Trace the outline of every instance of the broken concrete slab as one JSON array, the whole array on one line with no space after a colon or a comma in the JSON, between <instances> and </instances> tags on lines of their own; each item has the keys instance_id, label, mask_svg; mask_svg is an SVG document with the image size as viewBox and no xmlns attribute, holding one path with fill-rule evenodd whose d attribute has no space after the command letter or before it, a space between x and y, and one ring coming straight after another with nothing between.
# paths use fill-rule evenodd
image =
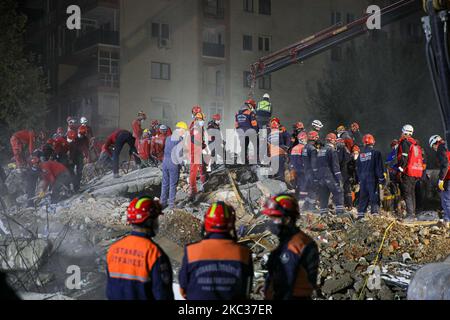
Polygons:
<instances>
[{"instance_id":1,"label":"broken concrete slab","mask_svg":"<svg viewBox=\"0 0 450 320\"><path fill-rule=\"evenodd\" d=\"M334 279L335 278L327 279L322 287L322 291L325 295L329 296L335 293L339 292L352 286L354 282L350 274L347 273L342 276L338 278Z\"/></svg>"},{"instance_id":2,"label":"broken concrete slab","mask_svg":"<svg viewBox=\"0 0 450 320\"><path fill-rule=\"evenodd\" d=\"M9 271L13 270L18 271L24 271L37 268L42 261L44 256L51 249L51 244L47 241L43 239L27 240L22 239L22 240L11 241L7 246L5 254L0 257L0 267L2 270ZM4 258L7 258L6 262Z\"/></svg>"},{"instance_id":3,"label":"broken concrete slab","mask_svg":"<svg viewBox=\"0 0 450 320\"><path fill-rule=\"evenodd\" d=\"M288 190L287 184L281 181L271 179L267 179L262 181L258 181L256 184L257 188L262 192L263 196L268 197L274 196L281 193L287 192Z\"/></svg>"}]
</instances>

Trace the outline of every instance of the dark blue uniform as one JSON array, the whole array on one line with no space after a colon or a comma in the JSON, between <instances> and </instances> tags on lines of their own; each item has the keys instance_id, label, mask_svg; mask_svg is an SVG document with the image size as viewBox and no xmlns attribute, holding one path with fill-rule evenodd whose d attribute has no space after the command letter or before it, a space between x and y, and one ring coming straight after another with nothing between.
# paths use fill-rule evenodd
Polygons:
<instances>
[{"instance_id":1,"label":"dark blue uniform","mask_svg":"<svg viewBox=\"0 0 450 320\"><path fill-rule=\"evenodd\" d=\"M282 300L305 299L310 299L313 291L316 287L319 262L319 254L317 244L307 235L298 229L292 235L286 239L281 239L278 247L270 254L267 266L269 272L266 279L265 290L265 295L267 300Z\"/></svg>"},{"instance_id":2,"label":"dark blue uniform","mask_svg":"<svg viewBox=\"0 0 450 320\"><path fill-rule=\"evenodd\" d=\"M241 149L241 153L245 158L245 163L249 164L249 159L248 148L250 143L250 139L254 137L256 141L256 145L254 146L256 157L258 153L257 149L258 141L258 125L255 113L249 109L242 109L235 115L235 126L237 130L240 139ZM253 129L255 131L251 134L243 136L242 134ZM240 132L241 129L244 132Z\"/></svg>"},{"instance_id":3,"label":"dark blue uniform","mask_svg":"<svg viewBox=\"0 0 450 320\"><path fill-rule=\"evenodd\" d=\"M351 155L346 146L344 142L339 142L337 145L337 150L339 162L340 169L342 176L343 183L344 201L345 206L350 208L353 206L350 175L348 171L348 165L351 159Z\"/></svg>"},{"instance_id":4,"label":"dark blue uniform","mask_svg":"<svg viewBox=\"0 0 450 320\"><path fill-rule=\"evenodd\" d=\"M175 203L177 187L180 175L181 163L177 163L181 160L183 149L180 144L182 142L182 138L177 138L173 135L166 138L164 150L164 157L162 167L163 176L162 179L161 200L161 204L164 206L168 205L169 207L173 207ZM172 159L172 157L177 155L179 159Z\"/></svg>"},{"instance_id":5,"label":"dark blue uniform","mask_svg":"<svg viewBox=\"0 0 450 320\"><path fill-rule=\"evenodd\" d=\"M251 287L253 272L253 266L251 252L247 247L238 244L232 239L230 235L222 234L209 234L205 239L199 242L186 246L185 253L179 275L179 282L182 293L189 300L244 300L249 298Z\"/></svg>"},{"instance_id":6,"label":"dark blue uniform","mask_svg":"<svg viewBox=\"0 0 450 320\"><path fill-rule=\"evenodd\" d=\"M310 143L306 144L304 148L302 153L302 157L304 168L304 177L305 181L300 191L300 200L305 202L305 210L313 209L317 197L316 193L318 180L317 175L317 150L315 147L314 142Z\"/></svg>"},{"instance_id":7,"label":"dark blue uniform","mask_svg":"<svg viewBox=\"0 0 450 320\"><path fill-rule=\"evenodd\" d=\"M336 208L336 214L341 214L344 212L342 183L343 183L339 162L338 154L334 146L327 144L317 152L317 162L319 185L319 191L320 213L324 214L328 213L328 205L330 194L333 194L333 198Z\"/></svg>"},{"instance_id":8,"label":"dark blue uniform","mask_svg":"<svg viewBox=\"0 0 450 320\"><path fill-rule=\"evenodd\" d=\"M358 214L360 217L364 216L369 204L371 205L371 214L379 214L380 198L378 185L384 182L384 174L383 161L381 153L373 148L373 146L365 146L361 152L357 162L357 172L360 184Z\"/></svg>"}]
</instances>

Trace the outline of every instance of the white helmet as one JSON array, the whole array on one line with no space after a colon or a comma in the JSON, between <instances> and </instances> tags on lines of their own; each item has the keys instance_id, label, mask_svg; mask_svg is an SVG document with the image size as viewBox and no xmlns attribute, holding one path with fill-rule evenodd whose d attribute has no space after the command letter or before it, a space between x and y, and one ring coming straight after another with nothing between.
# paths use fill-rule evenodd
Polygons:
<instances>
[{"instance_id":1,"label":"white helmet","mask_svg":"<svg viewBox=\"0 0 450 320\"><path fill-rule=\"evenodd\" d=\"M83 126L84 125L88 123L88 121L86 117L81 117L80 122Z\"/></svg>"},{"instance_id":2,"label":"white helmet","mask_svg":"<svg viewBox=\"0 0 450 320\"><path fill-rule=\"evenodd\" d=\"M408 124L403 127L402 132L404 134L413 135L414 131L414 130L413 126L412 126Z\"/></svg>"},{"instance_id":3,"label":"white helmet","mask_svg":"<svg viewBox=\"0 0 450 320\"><path fill-rule=\"evenodd\" d=\"M270 99L270 95L267 93L266 92L263 96L264 99Z\"/></svg>"},{"instance_id":4,"label":"white helmet","mask_svg":"<svg viewBox=\"0 0 450 320\"><path fill-rule=\"evenodd\" d=\"M322 129L324 127L321 121L317 120L315 120L312 122L312 126L316 128Z\"/></svg>"},{"instance_id":5,"label":"white helmet","mask_svg":"<svg viewBox=\"0 0 450 320\"><path fill-rule=\"evenodd\" d=\"M432 149L433 145L437 143L438 142L442 141L442 138L438 135L433 135L429 140L429 144Z\"/></svg>"}]
</instances>

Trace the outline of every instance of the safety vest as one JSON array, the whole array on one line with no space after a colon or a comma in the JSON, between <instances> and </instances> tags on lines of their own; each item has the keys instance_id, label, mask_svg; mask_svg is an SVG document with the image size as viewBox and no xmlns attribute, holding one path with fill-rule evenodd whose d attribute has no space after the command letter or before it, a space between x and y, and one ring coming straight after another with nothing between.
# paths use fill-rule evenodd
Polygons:
<instances>
[{"instance_id":1,"label":"safety vest","mask_svg":"<svg viewBox=\"0 0 450 320\"><path fill-rule=\"evenodd\" d=\"M256 111L262 111L266 112L271 113L272 109L271 104L269 101L263 100L264 101L260 101L258 104Z\"/></svg>"}]
</instances>

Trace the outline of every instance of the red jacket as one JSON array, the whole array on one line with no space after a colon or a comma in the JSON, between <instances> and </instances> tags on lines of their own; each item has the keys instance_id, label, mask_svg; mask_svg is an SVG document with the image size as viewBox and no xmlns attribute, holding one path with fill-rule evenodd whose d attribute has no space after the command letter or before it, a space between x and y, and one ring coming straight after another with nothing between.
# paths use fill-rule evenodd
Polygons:
<instances>
[{"instance_id":1,"label":"red jacket","mask_svg":"<svg viewBox=\"0 0 450 320\"><path fill-rule=\"evenodd\" d=\"M66 139L62 137L59 137L55 139L54 140L53 146L55 154L59 155L63 154L67 154L69 150L69 144Z\"/></svg>"},{"instance_id":2,"label":"red jacket","mask_svg":"<svg viewBox=\"0 0 450 320\"><path fill-rule=\"evenodd\" d=\"M24 130L17 132L12 136L14 137L23 144L26 145L28 145L30 155L31 154L32 154L34 150L34 147L36 139L35 133L32 131L27 130Z\"/></svg>"},{"instance_id":3,"label":"red jacket","mask_svg":"<svg viewBox=\"0 0 450 320\"><path fill-rule=\"evenodd\" d=\"M137 141L138 140L141 138L143 131L141 126L141 122L140 119L135 119L132 123L133 137L135 137Z\"/></svg>"},{"instance_id":4,"label":"red jacket","mask_svg":"<svg viewBox=\"0 0 450 320\"><path fill-rule=\"evenodd\" d=\"M80 129L83 127L85 127L87 131L87 133L86 137L89 139L93 138L93 132L91 127L87 125L81 125L78 129L78 133L80 133Z\"/></svg>"},{"instance_id":5,"label":"red jacket","mask_svg":"<svg viewBox=\"0 0 450 320\"><path fill-rule=\"evenodd\" d=\"M141 139L138 148L138 153L142 160L148 160L150 157L151 151L151 142L149 138L144 138L146 139Z\"/></svg>"},{"instance_id":6,"label":"red jacket","mask_svg":"<svg viewBox=\"0 0 450 320\"><path fill-rule=\"evenodd\" d=\"M54 161L48 161L40 164L40 169L42 170L41 177L44 183L44 191L49 185L53 185L58 177L60 175L65 172L68 172L68 169L62 164L58 162Z\"/></svg>"},{"instance_id":7,"label":"red jacket","mask_svg":"<svg viewBox=\"0 0 450 320\"><path fill-rule=\"evenodd\" d=\"M117 137L121 132L126 131L122 129L117 129L108 137L105 143L102 148L102 152L105 152L112 156L111 148L114 147Z\"/></svg>"},{"instance_id":8,"label":"red jacket","mask_svg":"<svg viewBox=\"0 0 450 320\"><path fill-rule=\"evenodd\" d=\"M159 133L161 134L159 134L152 138L151 145L151 155L153 156L160 161L163 161L164 156L164 152L165 142L168 135L166 135Z\"/></svg>"},{"instance_id":9,"label":"red jacket","mask_svg":"<svg viewBox=\"0 0 450 320\"><path fill-rule=\"evenodd\" d=\"M85 138L78 138L70 143L69 146L69 159L73 162L77 162L79 156L82 155L84 158L89 159L89 141L87 137L83 137Z\"/></svg>"}]
</instances>

